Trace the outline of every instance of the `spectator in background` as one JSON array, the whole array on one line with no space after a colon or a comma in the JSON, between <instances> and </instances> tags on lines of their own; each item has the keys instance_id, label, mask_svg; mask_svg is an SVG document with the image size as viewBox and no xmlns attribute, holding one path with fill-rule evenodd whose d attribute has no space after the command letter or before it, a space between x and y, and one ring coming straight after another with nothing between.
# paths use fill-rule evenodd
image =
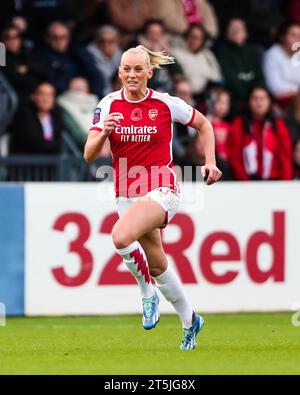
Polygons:
<instances>
[{"instance_id":1,"label":"spectator in background","mask_svg":"<svg viewBox=\"0 0 300 395\"><path fill-rule=\"evenodd\" d=\"M293 148L293 178L299 180L300 180L300 138L294 143Z\"/></svg>"},{"instance_id":2,"label":"spectator in background","mask_svg":"<svg viewBox=\"0 0 300 395\"><path fill-rule=\"evenodd\" d=\"M26 19L23 16L17 15L12 18L11 26L18 30L20 35L21 36L22 36L24 48L25 47L29 49L33 49L35 45L33 41L29 38L28 37L28 23Z\"/></svg>"},{"instance_id":3,"label":"spectator in background","mask_svg":"<svg viewBox=\"0 0 300 395\"><path fill-rule=\"evenodd\" d=\"M256 43L261 45L262 47L266 48L272 45L275 37L279 28L282 24L284 22L285 16L283 13L284 4L287 0L265 0L261 1L257 0L251 0L246 2L247 6L247 13L245 16L248 23L249 28L251 32L251 40Z\"/></svg>"},{"instance_id":4,"label":"spectator in background","mask_svg":"<svg viewBox=\"0 0 300 395\"><path fill-rule=\"evenodd\" d=\"M76 77L70 81L69 88L68 90L58 97L57 102L63 110L62 114L64 123L80 150L81 150L85 144L91 121L91 115L95 110L99 101L96 95L91 94L88 82L85 78ZM110 155L109 141L107 145L105 151L100 152L105 156Z\"/></svg>"},{"instance_id":5,"label":"spectator in background","mask_svg":"<svg viewBox=\"0 0 300 395\"><path fill-rule=\"evenodd\" d=\"M162 20L169 31L176 34L182 34L186 32L188 28L196 24L201 24L209 35L213 38L217 38L218 34L218 22L213 8L210 3L206 0L151 0L155 6L155 17Z\"/></svg>"},{"instance_id":6,"label":"spectator in background","mask_svg":"<svg viewBox=\"0 0 300 395\"><path fill-rule=\"evenodd\" d=\"M159 20L148 20L145 25L142 34L138 36L138 43L153 51L165 51L170 52L170 38L166 31L163 23ZM153 76L149 82L149 87L155 90L163 92L174 92L174 83L182 78L183 78L183 71L179 63L175 63L173 64L167 65L159 69L154 69Z\"/></svg>"},{"instance_id":7,"label":"spectator in background","mask_svg":"<svg viewBox=\"0 0 300 395\"><path fill-rule=\"evenodd\" d=\"M110 25L106 25L99 28L96 34L94 41L88 45L87 50L91 56L97 68L99 73L103 76L104 80L104 90L103 95L107 95L108 93L112 91L111 80L113 76L118 70L122 54L121 50L119 46L119 41L118 32L116 28Z\"/></svg>"},{"instance_id":8,"label":"spectator in background","mask_svg":"<svg viewBox=\"0 0 300 395\"><path fill-rule=\"evenodd\" d=\"M194 137L197 133L196 129L179 123L174 123L173 130L173 151L174 163L182 168L190 162L189 154L188 149L191 144ZM196 103L193 98L192 92L192 88L188 80L182 80L177 82L175 86L175 96L180 98L189 104L194 107Z\"/></svg>"},{"instance_id":9,"label":"spectator in background","mask_svg":"<svg viewBox=\"0 0 300 395\"><path fill-rule=\"evenodd\" d=\"M79 41L78 42L86 44L91 41L94 36L96 30L99 26L110 23L110 20L108 12L107 0L66 0L67 5L72 19L67 22L68 26L72 28L72 37Z\"/></svg>"},{"instance_id":10,"label":"spectator in background","mask_svg":"<svg viewBox=\"0 0 300 395\"><path fill-rule=\"evenodd\" d=\"M184 181L198 181L202 178L201 173L199 166L203 166L205 163L205 155L201 138L199 133L196 133L191 140L187 151L188 155L185 161L185 166L189 166L189 170L185 169L184 176Z\"/></svg>"},{"instance_id":11,"label":"spectator in background","mask_svg":"<svg viewBox=\"0 0 300 395\"><path fill-rule=\"evenodd\" d=\"M141 29L147 20L152 19L161 19L169 32L176 34L183 34L192 24L202 24L210 36L214 38L218 37L218 22L213 8L207 0L138 0L107 0L109 12L112 23L119 28L129 32L135 32Z\"/></svg>"},{"instance_id":12,"label":"spectator in background","mask_svg":"<svg viewBox=\"0 0 300 395\"><path fill-rule=\"evenodd\" d=\"M27 106L20 107L19 111L11 127L10 154L59 154L61 149L61 142L62 122L60 112L56 106L56 95L54 86L48 83L40 83L37 87L32 96L31 103Z\"/></svg>"},{"instance_id":13,"label":"spectator in background","mask_svg":"<svg viewBox=\"0 0 300 395\"><path fill-rule=\"evenodd\" d=\"M228 138L228 147L229 161L233 170L235 178L242 181L253 180L288 180L292 179L292 151L290 135L288 128L283 120L276 118L272 110L272 98L270 93L264 86L254 86L250 92L248 103L248 108L244 115L238 117L233 123Z\"/></svg>"},{"instance_id":14,"label":"spectator in background","mask_svg":"<svg viewBox=\"0 0 300 395\"><path fill-rule=\"evenodd\" d=\"M27 32L28 28L28 23L26 19L22 16L18 15L16 15L12 18L12 22L11 24L14 28L18 29L18 30L21 35L23 35Z\"/></svg>"},{"instance_id":15,"label":"spectator in background","mask_svg":"<svg viewBox=\"0 0 300 395\"><path fill-rule=\"evenodd\" d=\"M217 57L221 66L226 88L231 92L234 108L235 110L239 110L241 105L247 98L250 88L256 84L260 84L264 82L264 79L261 64L261 53L256 46L247 43L248 35L246 24L242 19L234 18L229 21L226 33L226 42L218 48Z\"/></svg>"},{"instance_id":16,"label":"spectator in background","mask_svg":"<svg viewBox=\"0 0 300 395\"><path fill-rule=\"evenodd\" d=\"M284 25L279 33L279 42L273 45L264 55L264 71L267 85L273 95L280 106L285 109L290 105L293 98L300 91L300 68L292 59L299 47L295 47L293 46L300 42L300 25L288 23ZM295 59L297 63L299 60Z\"/></svg>"},{"instance_id":17,"label":"spectator in background","mask_svg":"<svg viewBox=\"0 0 300 395\"><path fill-rule=\"evenodd\" d=\"M43 45L43 38L45 35L47 27L55 21L59 20L65 23L73 20L73 16L68 5L69 1L67 0L21 0L22 6L22 13L28 21L30 39L31 38L36 42L41 45Z\"/></svg>"},{"instance_id":18,"label":"spectator in background","mask_svg":"<svg viewBox=\"0 0 300 395\"><path fill-rule=\"evenodd\" d=\"M70 45L71 36L70 29L64 24L60 22L54 22L48 27L47 34L47 40L48 46L41 51L40 56L47 62L48 68L48 74L47 78L49 82L53 84L59 95L68 89L69 83L75 76L82 76L88 79L93 92L99 96L103 95L104 80L101 74L95 65L92 58L87 51L83 48Z\"/></svg>"},{"instance_id":19,"label":"spectator in background","mask_svg":"<svg viewBox=\"0 0 300 395\"><path fill-rule=\"evenodd\" d=\"M118 90L122 89L123 86L121 80L120 81L118 70L112 77L111 82L112 86L112 90L113 92Z\"/></svg>"},{"instance_id":20,"label":"spectator in background","mask_svg":"<svg viewBox=\"0 0 300 395\"><path fill-rule=\"evenodd\" d=\"M180 180L182 175L185 181L197 181L201 175L198 166L204 164L205 158L203 147L200 136L196 129L189 126L183 125L178 123L174 123L173 136L173 150L174 164L180 168L181 172L176 168L177 175ZM175 88L175 95L185 101L192 106L196 107L196 104L193 98L191 86L188 80L182 80L177 82ZM197 170L199 171L197 175Z\"/></svg>"},{"instance_id":21,"label":"spectator in background","mask_svg":"<svg viewBox=\"0 0 300 395\"><path fill-rule=\"evenodd\" d=\"M228 136L230 132L230 124L227 119L230 111L231 99L229 91L222 87L215 87L210 89L208 93L206 102L207 106L207 112L206 116L212 124L214 130L216 147L216 154L217 166L223 172L222 179L227 180L232 179L232 174L230 166L228 159Z\"/></svg>"},{"instance_id":22,"label":"spectator in background","mask_svg":"<svg viewBox=\"0 0 300 395\"><path fill-rule=\"evenodd\" d=\"M3 67L3 72L14 89L17 92L19 99L21 105L29 100L29 97L33 92L37 84L46 78L47 72L46 64L30 50L28 48L24 47L22 38L18 29L11 27L4 30L1 39L6 48L6 67Z\"/></svg>"},{"instance_id":23,"label":"spectator in background","mask_svg":"<svg viewBox=\"0 0 300 395\"><path fill-rule=\"evenodd\" d=\"M162 21L154 19L148 19L144 25L142 34L138 35L138 43L148 48L153 51L160 51L164 50L168 52L170 51L170 36L168 35L164 25Z\"/></svg>"},{"instance_id":24,"label":"spectator in background","mask_svg":"<svg viewBox=\"0 0 300 395\"><path fill-rule=\"evenodd\" d=\"M291 133L291 136L293 144L299 139L300 139L300 91L293 99L291 107L290 106L289 112L286 119L287 124Z\"/></svg>"},{"instance_id":25,"label":"spectator in background","mask_svg":"<svg viewBox=\"0 0 300 395\"><path fill-rule=\"evenodd\" d=\"M172 53L176 59L182 66L185 76L190 82L193 91L193 95L198 97L203 93L209 82L221 82L221 71L218 63L213 53L207 46L207 35L204 29L201 25L192 25L185 34L185 46L182 48L178 47L173 49Z\"/></svg>"},{"instance_id":26,"label":"spectator in background","mask_svg":"<svg viewBox=\"0 0 300 395\"><path fill-rule=\"evenodd\" d=\"M156 18L156 11L155 13L156 5L155 0L138 0L140 1L132 0L106 0L108 9L109 16L112 24L119 29L129 32L136 32L142 29L145 23L149 19Z\"/></svg>"},{"instance_id":27,"label":"spectator in background","mask_svg":"<svg viewBox=\"0 0 300 395\"><path fill-rule=\"evenodd\" d=\"M284 19L283 9L286 2L286 0L249 0L245 1L237 0L210 0L216 12L219 23L220 32L220 36L225 34L228 23L233 17L241 18L246 21L251 33L251 42L254 42L264 47L268 47L273 43L273 39L279 26L283 23Z\"/></svg>"}]
</instances>

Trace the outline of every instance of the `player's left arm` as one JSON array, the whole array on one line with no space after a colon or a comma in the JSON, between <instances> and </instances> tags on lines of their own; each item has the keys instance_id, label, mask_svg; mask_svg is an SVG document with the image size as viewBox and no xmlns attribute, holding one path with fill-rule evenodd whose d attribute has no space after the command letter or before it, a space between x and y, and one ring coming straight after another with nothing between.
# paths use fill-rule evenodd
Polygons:
<instances>
[{"instance_id":1,"label":"player's left arm","mask_svg":"<svg viewBox=\"0 0 300 395\"><path fill-rule=\"evenodd\" d=\"M204 149L205 157L205 165L202 167L201 172L204 178L207 179L207 185L211 185L220 179L222 175L222 173L216 165L215 148L215 140L213 128L211 122L202 114L196 110L192 121L189 125L197 130L200 136L201 141Z\"/></svg>"}]
</instances>

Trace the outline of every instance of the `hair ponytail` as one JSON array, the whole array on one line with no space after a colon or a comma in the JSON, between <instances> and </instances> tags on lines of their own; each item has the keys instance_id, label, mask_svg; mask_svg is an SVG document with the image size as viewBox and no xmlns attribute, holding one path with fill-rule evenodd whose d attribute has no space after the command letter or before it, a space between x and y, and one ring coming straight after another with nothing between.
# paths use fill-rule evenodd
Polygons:
<instances>
[{"instance_id":1,"label":"hair ponytail","mask_svg":"<svg viewBox=\"0 0 300 395\"><path fill-rule=\"evenodd\" d=\"M160 66L164 65L173 64L175 63L175 59L171 56L165 51L155 52L150 50L142 45L138 45L137 47L131 48L125 52L124 53L122 57L127 54L141 54L145 55L147 65L152 69L160 69Z\"/></svg>"}]
</instances>

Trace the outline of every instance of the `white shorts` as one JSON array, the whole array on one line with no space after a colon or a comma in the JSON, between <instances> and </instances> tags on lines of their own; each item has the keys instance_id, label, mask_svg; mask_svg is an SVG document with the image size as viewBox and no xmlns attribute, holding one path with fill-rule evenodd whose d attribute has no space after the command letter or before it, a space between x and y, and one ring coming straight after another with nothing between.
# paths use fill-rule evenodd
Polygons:
<instances>
[{"instance_id":1,"label":"white shorts","mask_svg":"<svg viewBox=\"0 0 300 395\"><path fill-rule=\"evenodd\" d=\"M153 190L149 192L145 195L141 197L132 198L118 197L116 200L117 208L119 217L120 219L130 206L139 200L141 200L146 197L149 197L161 205L161 207L165 210L166 214L165 222L161 228L165 228L166 226L172 219L175 215L179 207L181 197L180 193L174 191L167 187L161 187Z\"/></svg>"}]
</instances>

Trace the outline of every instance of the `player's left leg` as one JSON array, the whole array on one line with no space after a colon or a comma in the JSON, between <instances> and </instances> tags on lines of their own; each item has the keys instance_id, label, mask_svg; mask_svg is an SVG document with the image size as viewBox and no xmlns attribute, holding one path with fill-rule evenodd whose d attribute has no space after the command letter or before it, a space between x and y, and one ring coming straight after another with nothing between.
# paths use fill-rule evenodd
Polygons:
<instances>
[{"instance_id":1,"label":"player's left leg","mask_svg":"<svg viewBox=\"0 0 300 395\"><path fill-rule=\"evenodd\" d=\"M166 256L163 249L161 237L159 229L155 229L142 237L139 241L143 248L147 257L150 273L154 279L157 287L167 300L171 303L181 319L183 327L183 336L182 343L180 348L186 350L195 348L196 344L196 338L204 323L204 319L194 312L186 296L181 283L178 277L172 268L168 264Z\"/></svg>"}]
</instances>

